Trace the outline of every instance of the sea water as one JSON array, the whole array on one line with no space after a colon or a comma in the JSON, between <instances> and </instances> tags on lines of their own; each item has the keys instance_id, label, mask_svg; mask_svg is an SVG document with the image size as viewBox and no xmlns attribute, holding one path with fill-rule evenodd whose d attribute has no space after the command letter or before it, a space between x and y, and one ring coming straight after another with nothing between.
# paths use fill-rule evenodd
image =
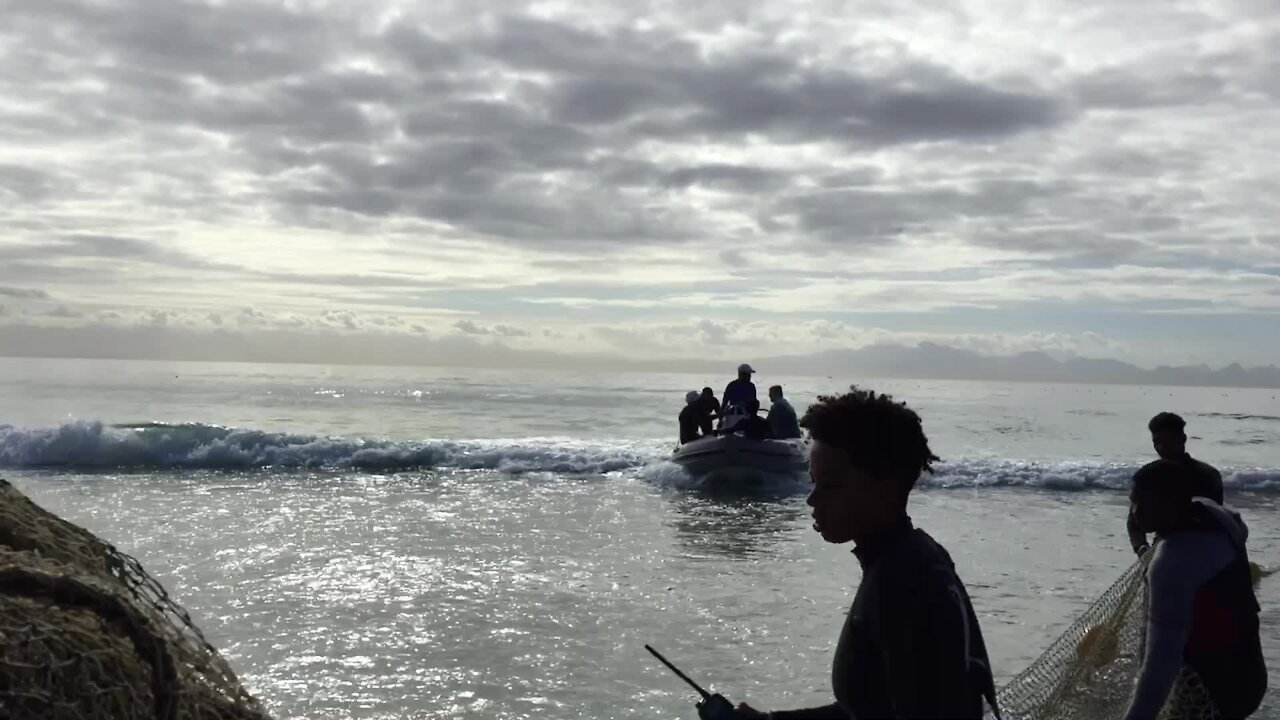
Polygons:
<instances>
[{"instance_id":1,"label":"sea water","mask_svg":"<svg viewBox=\"0 0 1280 720\"><path fill-rule=\"evenodd\" d=\"M729 376L0 359L0 471L37 502L133 554L167 587L278 718L693 718L693 694L642 649L648 642L711 688L766 709L828 703L831 654L860 573L848 547L826 545L811 530L804 477L763 477L740 486L704 486L668 462L684 392L710 385L719 394ZM1156 411L1176 411L1188 419L1193 454L1223 469L1228 499L1249 522L1251 554L1262 566L1279 566L1280 406L1273 390L1009 384L773 376L760 367L759 391L779 382L800 412L820 393L844 391L854 381L894 394L921 413L933 450L944 459L911 498L910 514L951 551L976 605L999 681L1024 669L1133 559L1124 531L1126 479L1153 455L1144 423ZM1280 669L1280 575L1260 587L1265 652L1273 669ZM1280 717L1280 702L1273 691L1259 717Z\"/></svg>"}]
</instances>

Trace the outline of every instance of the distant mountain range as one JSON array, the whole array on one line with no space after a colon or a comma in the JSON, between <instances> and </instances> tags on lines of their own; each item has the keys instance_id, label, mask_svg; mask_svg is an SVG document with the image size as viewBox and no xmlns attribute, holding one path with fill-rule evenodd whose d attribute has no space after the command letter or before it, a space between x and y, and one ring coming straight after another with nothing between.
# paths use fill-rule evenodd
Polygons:
<instances>
[{"instance_id":1,"label":"distant mountain range","mask_svg":"<svg viewBox=\"0 0 1280 720\"><path fill-rule=\"evenodd\" d=\"M1137 385L1215 386L1251 388L1280 388L1280 368L1273 366L1246 368L1235 363L1216 370L1206 365L1182 366L1162 366L1149 369L1112 359L1073 358L1058 360L1043 352L1027 352L1005 356L992 356L924 341L915 347L896 345L873 345L858 349L824 351L812 354L779 356L760 359L757 364L771 375L788 372L809 375L846 374L851 371L879 377L1036 382L1070 382Z\"/></svg>"},{"instance_id":2,"label":"distant mountain range","mask_svg":"<svg viewBox=\"0 0 1280 720\"><path fill-rule=\"evenodd\" d=\"M223 330L203 331L162 326L90 327L74 328L0 324L0 356L93 358L185 361L349 364L354 365L440 365L463 367L638 371L731 375L734 365L746 359L770 379L794 375L1044 382L1280 388L1280 368L1273 366L1246 368L1236 364L1216 369L1204 365L1144 368L1113 359L1074 358L1059 360L1041 351L1004 356L989 355L928 342L913 346L887 344L772 357L689 358L672 355L660 358L628 357L612 353L568 353L512 348L496 341L481 342L468 337L430 338L398 334L354 335L284 331L262 334Z\"/></svg>"}]
</instances>

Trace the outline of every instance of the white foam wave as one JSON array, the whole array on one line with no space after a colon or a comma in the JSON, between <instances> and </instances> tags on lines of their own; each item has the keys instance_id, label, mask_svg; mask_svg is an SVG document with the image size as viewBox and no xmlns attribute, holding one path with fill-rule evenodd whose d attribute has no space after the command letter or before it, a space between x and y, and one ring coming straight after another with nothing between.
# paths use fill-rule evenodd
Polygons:
<instances>
[{"instance_id":1,"label":"white foam wave","mask_svg":"<svg viewBox=\"0 0 1280 720\"><path fill-rule=\"evenodd\" d=\"M492 470L509 473L622 474L656 485L691 490L707 485L706 480L689 478L682 469L667 461L670 444L660 440L581 441L568 438L531 438L500 440L427 440L415 442L305 435L230 428L196 423L176 425L147 423L113 426L94 421L72 421L55 427L25 428L0 424L0 468L23 469L47 468L92 471L187 469L221 470L292 469L356 469L375 472L393 472L435 468ZM934 474L924 474L919 483L924 488L1026 487L1062 491L1091 490L1124 491L1140 462L1064 461L988 458L971 458L939 463ZM1231 489L1266 492L1280 491L1280 468L1222 468L1225 485ZM803 492L808 480L802 476L768 481L764 484Z\"/></svg>"},{"instance_id":2,"label":"white foam wave","mask_svg":"<svg viewBox=\"0 0 1280 720\"><path fill-rule=\"evenodd\" d=\"M934 474L924 474L918 483L922 487L952 488L957 487L1024 487L1057 490L1095 490L1128 491L1131 478L1142 464L1098 461L1046 461L1018 459L977 458L936 464ZM1221 468L1224 488L1248 491L1267 491L1280 490L1280 468L1227 468Z\"/></svg>"},{"instance_id":3,"label":"white foam wave","mask_svg":"<svg viewBox=\"0 0 1280 720\"><path fill-rule=\"evenodd\" d=\"M49 428L26 429L0 424L0 468L63 468L93 470L160 469L352 468L385 472L442 467L496 470L506 472L603 473L642 466L656 459L653 450L640 447L552 438L460 441L438 440L411 442L289 434L197 424L172 425L154 424L110 426L94 421L76 421Z\"/></svg>"}]
</instances>

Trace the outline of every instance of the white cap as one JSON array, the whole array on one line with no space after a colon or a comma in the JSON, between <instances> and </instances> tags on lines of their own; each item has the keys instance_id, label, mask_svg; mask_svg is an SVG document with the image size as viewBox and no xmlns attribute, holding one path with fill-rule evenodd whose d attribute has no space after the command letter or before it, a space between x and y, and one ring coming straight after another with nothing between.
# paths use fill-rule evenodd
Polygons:
<instances>
[{"instance_id":1,"label":"white cap","mask_svg":"<svg viewBox=\"0 0 1280 720\"><path fill-rule=\"evenodd\" d=\"M690 391L686 393L685 399L687 404L691 404L695 402L699 399L700 395L697 391Z\"/></svg>"},{"instance_id":2,"label":"white cap","mask_svg":"<svg viewBox=\"0 0 1280 720\"><path fill-rule=\"evenodd\" d=\"M738 366L738 373L755 373L754 369L748 364L745 363Z\"/></svg>"}]
</instances>

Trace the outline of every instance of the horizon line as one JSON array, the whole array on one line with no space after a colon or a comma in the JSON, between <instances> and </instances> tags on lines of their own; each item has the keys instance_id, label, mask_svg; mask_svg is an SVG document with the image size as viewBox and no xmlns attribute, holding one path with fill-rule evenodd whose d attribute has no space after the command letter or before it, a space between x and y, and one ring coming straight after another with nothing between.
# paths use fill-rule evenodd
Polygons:
<instances>
[{"instance_id":1,"label":"horizon line","mask_svg":"<svg viewBox=\"0 0 1280 720\"><path fill-rule=\"evenodd\" d=\"M16 354L0 350L0 360L48 360L171 364L270 365L315 367L404 368L438 368L493 371L512 370L535 372L593 372L627 374L696 375L698 370L684 371L636 367L637 361L618 359L634 365L610 369L600 368L592 369L569 367L561 368L519 364L463 365L447 362L370 362L250 359L218 359L171 357L131 357L96 355L78 355ZM942 377L937 375L860 373L863 378L874 380L1021 384L1144 387L1171 387L1248 390L1280 390L1280 382L1274 385L1245 385L1221 383L1211 384L1188 382L1164 381L1136 383L1102 379L1038 378L1016 378ZM778 374L810 378L835 378L833 373L791 369ZM990 355L965 350L981 357L1010 358L1022 353L1007 355ZM1144 373L1156 372L1159 368L1145 368L1117 360ZM804 354L778 357L804 358ZM692 360L697 363L712 363L716 361ZM853 382L861 387L866 383ZM895 347L918 347L899 345Z\"/></svg>"}]
</instances>

